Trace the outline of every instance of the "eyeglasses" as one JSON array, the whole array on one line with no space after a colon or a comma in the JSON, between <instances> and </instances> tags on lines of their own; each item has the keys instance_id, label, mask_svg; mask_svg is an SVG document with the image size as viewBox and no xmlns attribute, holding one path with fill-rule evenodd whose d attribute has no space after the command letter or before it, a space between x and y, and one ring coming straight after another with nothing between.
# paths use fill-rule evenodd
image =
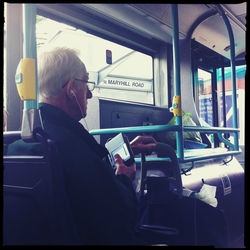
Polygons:
<instances>
[{"instance_id":1,"label":"eyeglasses","mask_svg":"<svg viewBox=\"0 0 250 250\"><path fill-rule=\"evenodd\" d=\"M95 87L95 82L91 81L81 80L83 79L73 78L76 80L81 81L87 84L88 89L91 91L93 91Z\"/></svg>"},{"instance_id":2,"label":"eyeglasses","mask_svg":"<svg viewBox=\"0 0 250 250\"><path fill-rule=\"evenodd\" d=\"M95 87L95 82L83 80L84 79L73 78L76 80L81 81L87 84L87 88L88 86L89 91L93 91ZM62 88L63 88L68 84L68 80L65 84L63 84Z\"/></svg>"}]
</instances>

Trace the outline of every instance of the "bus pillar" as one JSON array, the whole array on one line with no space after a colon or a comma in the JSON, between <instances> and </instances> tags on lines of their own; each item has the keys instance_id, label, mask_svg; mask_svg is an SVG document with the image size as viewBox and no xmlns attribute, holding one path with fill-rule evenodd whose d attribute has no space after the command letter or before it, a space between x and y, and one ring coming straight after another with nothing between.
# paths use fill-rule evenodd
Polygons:
<instances>
[{"instance_id":1,"label":"bus pillar","mask_svg":"<svg viewBox=\"0 0 250 250\"><path fill-rule=\"evenodd\" d=\"M181 94L180 75L180 71L179 50L179 34L178 13L178 6L175 4L171 4L172 14L172 19L173 31L172 35L173 51L173 58L174 66L173 64L174 76L175 96L179 98L178 109L179 110L181 110L181 101L180 103L181 98ZM184 159L184 146L183 137L182 116L182 112L178 112L176 116L176 125L180 126L181 130L180 128L176 133L177 157L180 161Z\"/></svg>"},{"instance_id":2,"label":"bus pillar","mask_svg":"<svg viewBox=\"0 0 250 250\"><path fill-rule=\"evenodd\" d=\"M42 127L39 113L38 104L38 93L37 70L37 64L36 60L37 56L36 49L36 34L35 30L36 24L36 6L33 4L23 4L23 33L24 37L23 42L23 58L20 62L17 68L16 75L16 81L18 92L20 97L24 102L24 106L22 122L22 134L21 132L22 139L28 141L33 140L33 132L34 128L38 127Z\"/></svg>"}]
</instances>

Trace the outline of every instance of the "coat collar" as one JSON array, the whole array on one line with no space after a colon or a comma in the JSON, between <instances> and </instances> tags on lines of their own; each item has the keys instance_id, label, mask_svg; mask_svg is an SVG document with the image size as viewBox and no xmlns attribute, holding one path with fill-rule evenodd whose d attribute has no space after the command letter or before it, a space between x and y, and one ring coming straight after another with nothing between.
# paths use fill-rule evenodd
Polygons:
<instances>
[{"instance_id":1,"label":"coat collar","mask_svg":"<svg viewBox=\"0 0 250 250\"><path fill-rule=\"evenodd\" d=\"M40 103L39 108L41 112L41 117L44 124L44 128L46 132L46 124L47 120L50 124L52 123L56 126L58 126L63 127L68 129L73 133L77 134L77 136L80 136L97 154L101 156L101 158L107 156L108 152L105 147L104 147L97 143L93 136L85 129L81 123L75 120L62 110L50 104L44 103Z\"/></svg>"}]
</instances>

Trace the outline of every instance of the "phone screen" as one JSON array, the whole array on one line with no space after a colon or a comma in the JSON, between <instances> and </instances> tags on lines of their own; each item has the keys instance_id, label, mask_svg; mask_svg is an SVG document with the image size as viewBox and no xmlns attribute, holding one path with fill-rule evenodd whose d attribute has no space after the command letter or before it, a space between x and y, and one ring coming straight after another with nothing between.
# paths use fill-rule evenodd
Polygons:
<instances>
[{"instance_id":1,"label":"phone screen","mask_svg":"<svg viewBox=\"0 0 250 250\"><path fill-rule=\"evenodd\" d=\"M130 157L130 155L126 144L125 143L122 145L112 152L112 154L113 158L115 154L119 154L124 161L128 160Z\"/></svg>"},{"instance_id":2,"label":"phone screen","mask_svg":"<svg viewBox=\"0 0 250 250\"><path fill-rule=\"evenodd\" d=\"M130 147L130 145L126 136L121 133L114 137L105 144L105 146L109 152L109 159L112 166L116 165L115 164L114 154L119 154L123 161L124 161L125 165L130 166L133 162L134 164L134 158L133 153Z\"/></svg>"}]
</instances>

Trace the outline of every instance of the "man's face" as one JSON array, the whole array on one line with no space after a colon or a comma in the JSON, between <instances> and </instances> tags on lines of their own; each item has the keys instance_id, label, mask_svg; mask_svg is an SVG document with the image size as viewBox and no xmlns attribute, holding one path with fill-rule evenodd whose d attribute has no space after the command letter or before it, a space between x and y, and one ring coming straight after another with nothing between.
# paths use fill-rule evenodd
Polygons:
<instances>
[{"instance_id":1,"label":"man's face","mask_svg":"<svg viewBox=\"0 0 250 250\"><path fill-rule=\"evenodd\" d=\"M87 100L92 98L92 94L87 85L88 79L88 75L86 72L82 78L80 78L74 79L75 84L76 88L76 100L78 105L81 112L81 115L83 118L86 117L87 113Z\"/></svg>"}]
</instances>

